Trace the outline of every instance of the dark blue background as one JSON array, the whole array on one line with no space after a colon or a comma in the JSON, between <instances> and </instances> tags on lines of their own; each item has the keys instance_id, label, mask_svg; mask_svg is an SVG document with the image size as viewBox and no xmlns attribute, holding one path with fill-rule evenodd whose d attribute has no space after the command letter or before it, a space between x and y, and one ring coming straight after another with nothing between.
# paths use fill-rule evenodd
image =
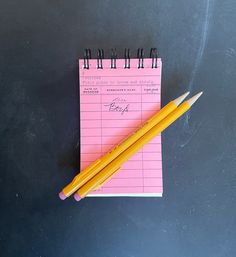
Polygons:
<instances>
[{"instance_id":1,"label":"dark blue background","mask_svg":"<svg viewBox=\"0 0 236 257\"><path fill-rule=\"evenodd\" d=\"M235 111L236 105L236 2L232 0L219 1L215 0L117 1L80 1L76 0L60 1L38 1L1 1L0 8L0 184L1 191L0 248L1 256L46 257L74 256L85 257L127 257L160 256L165 257L234 256L236 249L236 177L235 173L236 161L235 151L236 127ZM157 47L163 62L162 105L189 89L193 94L203 90L204 94L191 111L163 133L164 198L112 198L86 199L77 204L72 198L61 202L57 195L61 188L73 178L79 168L79 114L77 57L81 57L86 46L93 49L104 48L107 58L111 47L116 47L121 58L125 47L131 48L133 58L138 47L144 47L147 57L150 47Z\"/></svg>"}]
</instances>

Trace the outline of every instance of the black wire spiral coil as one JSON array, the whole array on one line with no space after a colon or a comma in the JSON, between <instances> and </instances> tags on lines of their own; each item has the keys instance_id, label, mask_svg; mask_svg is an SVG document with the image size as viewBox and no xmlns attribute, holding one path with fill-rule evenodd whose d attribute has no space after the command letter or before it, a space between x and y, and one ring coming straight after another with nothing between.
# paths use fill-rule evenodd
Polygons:
<instances>
[{"instance_id":1,"label":"black wire spiral coil","mask_svg":"<svg viewBox=\"0 0 236 257\"><path fill-rule=\"evenodd\" d=\"M111 69L116 69L116 62L117 56L116 49L111 49Z\"/></svg>"},{"instance_id":2,"label":"black wire spiral coil","mask_svg":"<svg viewBox=\"0 0 236 257\"><path fill-rule=\"evenodd\" d=\"M102 49L98 49L97 54L97 69L103 69L103 64L102 60L104 59L104 50Z\"/></svg>"},{"instance_id":3,"label":"black wire spiral coil","mask_svg":"<svg viewBox=\"0 0 236 257\"><path fill-rule=\"evenodd\" d=\"M91 59L91 50L89 49L85 49L84 54L84 69L89 69L89 59Z\"/></svg>"},{"instance_id":4,"label":"black wire spiral coil","mask_svg":"<svg viewBox=\"0 0 236 257\"><path fill-rule=\"evenodd\" d=\"M157 68L157 60L158 56L157 49L155 48L151 48L150 53L150 58L152 58L152 68Z\"/></svg>"},{"instance_id":5,"label":"black wire spiral coil","mask_svg":"<svg viewBox=\"0 0 236 257\"><path fill-rule=\"evenodd\" d=\"M124 56L125 62L124 68L126 69L126 68L130 69L130 50L125 48L125 52Z\"/></svg>"},{"instance_id":6,"label":"black wire spiral coil","mask_svg":"<svg viewBox=\"0 0 236 257\"><path fill-rule=\"evenodd\" d=\"M158 68L158 53L156 48L151 48L150 53L150 57L152 60L151 68ZM144 52L143 48L138 48L137 53L138 64L138 68L140 69L144 68ZM104 50L102 49L98 49L97 52L97 69L103 69ZM117 53L115 48L111 48L110 63L111 61L110 68L112 69L116 69L117 67L116 60L117 62ZM85 69L89 69L89 61L92 57L91 56L91 50L89 49L85 49L84 52L84 64L83 68ZM125 60L124 67L126 69L130 69L130 58L131 60L130 53L130 49L126 48L125 47L124 56L124 62Z\"/></svg>"}]
</instances>

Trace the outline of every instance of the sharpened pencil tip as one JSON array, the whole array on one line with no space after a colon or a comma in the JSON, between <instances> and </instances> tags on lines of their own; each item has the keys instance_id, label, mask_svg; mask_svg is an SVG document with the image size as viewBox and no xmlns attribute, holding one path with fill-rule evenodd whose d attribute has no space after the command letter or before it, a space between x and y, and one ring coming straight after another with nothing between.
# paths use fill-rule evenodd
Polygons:
<instances>
[{"instance_id":1,"label":"sharpened pencil tip","mask_svg":"<svg viewBox=\"0 0 236 257\"><path fill-rule=\"evenodd\" d=\"M199 93L195 95L191 98L187 100L188 104L191 106L194 104L203 93L204 92L199 92Z\"/></svg>"},{"instance_id":2,"label":"sharpened pencil tip","mask_svg":"<svg viewBox=\"0 0 236 257\"><path fill-rule=\"evenodd\" d=\"M189 91L185 93L174 100L173 100L177 106L188 96L190 92Z\"/></svg>"}]
</instances>

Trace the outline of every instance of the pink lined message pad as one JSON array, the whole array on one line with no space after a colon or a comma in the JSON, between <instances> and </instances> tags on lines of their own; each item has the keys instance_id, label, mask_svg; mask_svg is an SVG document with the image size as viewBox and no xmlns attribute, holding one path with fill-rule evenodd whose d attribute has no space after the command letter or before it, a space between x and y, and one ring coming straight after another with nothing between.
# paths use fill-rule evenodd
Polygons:
<instances>
[{"instance_id":1,"label":"pink lined message pad","mask_svg":"<svg viewBox=\"0 0 236 257\"><path fill-rule=\"evenodd\" d=\"M84 60L79 59L80 89L80 117L81 147L80 151L81 163L81 171L98 158L102 156L132 133L160 109L161 83L161 70L162 66L161 59L157 59L157 68L152 68L152 58L144 58L144 68L138 68L138 59L130 59L130 69L124 68L125 59L116 59L116 69L110 68L111 62L108 58L103 60L103 69L97 69L97 59L89 60L89 69L84 68ZM99 189L91 193L89 196L162 196L163 191L162 172L161 136L159 135L149 143L143 147L140 151L124 164L119 172L113 176L111 180L105 184Z\"/></svg>"}]
</instances>

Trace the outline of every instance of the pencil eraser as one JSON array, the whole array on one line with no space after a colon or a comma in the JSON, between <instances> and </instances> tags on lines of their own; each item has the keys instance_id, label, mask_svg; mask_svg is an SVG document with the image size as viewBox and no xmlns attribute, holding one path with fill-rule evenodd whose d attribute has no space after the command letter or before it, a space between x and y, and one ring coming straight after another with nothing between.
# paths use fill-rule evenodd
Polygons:
<instances>
[{"instance_id":1,"label":"pencil eraser","mask_svg":"<svg viewBox=\"0 0 236 257\"><path fill-rule=\"evenodd\" d=\"M59 193L59 197L61 200L65 200L67 198L66 195L62 192Z\"/></svg>"},{"instance_id":2,"label":"pencil eraser","mask_svg":"<svg viewBox=\"0 0 236 257\"><path fill-rule=\"evenodd\" d=\"M78 193L76 193L74 194L74 198L76 201L80 201L82 199Z\"/></svg>"}]
</instances>

